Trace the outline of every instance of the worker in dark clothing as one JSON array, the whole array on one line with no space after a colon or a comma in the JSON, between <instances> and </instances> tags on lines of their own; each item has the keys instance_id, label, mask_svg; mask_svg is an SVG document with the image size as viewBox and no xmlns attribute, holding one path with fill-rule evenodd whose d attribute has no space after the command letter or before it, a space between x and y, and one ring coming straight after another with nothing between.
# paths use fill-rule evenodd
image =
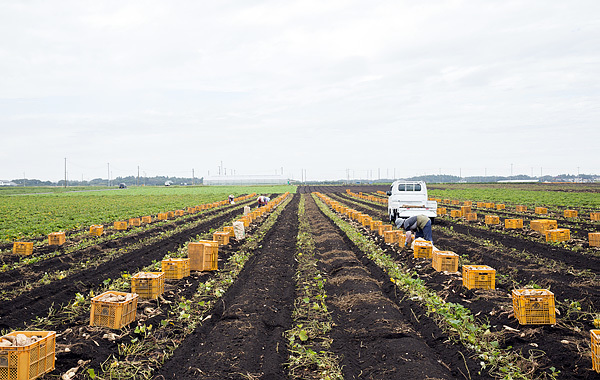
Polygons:
<instances>
[{"instance_id":1,"label":"worker in dark clothing","mask_svg":"<svg viewBox=\"0 0 600 380\"><path fill-rule=\"evenodd\" d=\"M406 232L406 238L405 245L409 246L412 241L412 233L414 233L416 238L420 237L424 239L433 243L431 222L430 218L424 215L416 215L406 219L400 218L396 219L396 226L405 230Z\"/></svg>"}]
</instances>

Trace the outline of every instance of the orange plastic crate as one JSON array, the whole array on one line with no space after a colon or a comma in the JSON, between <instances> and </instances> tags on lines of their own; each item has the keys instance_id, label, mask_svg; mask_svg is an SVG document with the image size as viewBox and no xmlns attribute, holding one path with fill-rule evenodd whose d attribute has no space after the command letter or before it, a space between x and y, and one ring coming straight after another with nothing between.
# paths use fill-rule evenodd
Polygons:
<instances>
[{"instance_id":1,"label":"orange plastic crate","mask_svg":"<svg viewBox=\"0 0 600 380\"><path fill-rule=\"evenodd\" d=\"M578 211L576 210L564 210L564 217L573 218L579 217L578 216Z\"/></svg>"},{"instance_id":2,"label":"orange plastic crate","mask_svg":"<svg viewBox=\"0 0 600 380\"><path fill-rule=\"evenodd\" d=\"M165 272L137 272L131 279L131 292L138 294L142 298L153 299L157 299L164 291Z\"/></svg>"},{"instance_id":3,"label":"orange plastic crate","mask_svg":"<svg viewBox=\"0 0 600 380\"><path fill-rule=\"evenodd\" d=\"M384 237L385 243L392 244L396 243L402 245L404 244L405 240L405 235L403 231L399 230L393 230L391 231L385 231L384 233Z\"/></svg>"},{"instance_id":4,"label":"orange plastic crate","mask_svg":"<svg viewBox=\"0 0 600 380\"><path fill-rule=\"evenodd\" d=\"M384 236L384 233L387 231L391 231L393 230L393 226L390 224L383 224L379 226L378 231L378 232L380 236Z\"/></svg>"},{"instance_id":5,"label":"orange plastic crate","mask_svg":"<svg viewBox=\"0 0 600 380\"><path fill-rule=\"evenodd\" d=\"M62 245L64 244L66 240L65 233L63 232L55 232L48 235L49 245Z\"/></svg>"},{"instance_id":6,"label":"orange plastic crate","mask_svg":"<svg viewBox=\"0 0 600 380\"><path fill-rule=\"evenodd\" d=\"M516 211L519 212L526 212L527 210L527 206L519 205L516 206Z\"/></svg>"},{"instance_id":7,"label":"orange plastic crate","mask_svg":"<svg viewBox=\"0 0 600 380\"><path fill-rule=\"evenodd\" d=\"M433 244L429 241L415 241L414 244L414 249L413 254L414 258L432 258L433 248Z\"/></svg>"},{"instance_id":8,"label":"orange plastic crate","mask_svg":"<svg viewBox=\"0 0 600 380\"><path fill-rule=\"evenodd\" d=\"M117 230L127 230L128 226L128 223L125 221L118 221L114 222L114 228Z\"/></svg>"},{"instance_id":9,"label":"orange plastic crate","mask_svg":"<svg viewBox=\"0 0 600 380\"><path fill-rule=\"evenodd\" d=\"M103 233L103 225L93 225L91 226L89 231L90 235L95 236L101 236Z\"/></svg>"},{"instance_id":10,"label":"orange plastic crate","mask_svg":"<svg viewBox=\"0 0 600 380\"><path fill-rule=\"evenodd\" d=\"M522 229L523 227L523 219L505 219L505 228L510 229Z\"/></svg>"},{"instance_id":11,"label":"orange plastic crate","mask_svg":"<svg viewBox=\"0 0 600 380\"><path fill-rule=\"evenodd\" d=\"M94 326L107 327L113 329L119 329L127 325L135 320L137 307L138 295L136 294L114 291L107 291L93 298L91 302L90 321L90 326ZM126 301L116 302L103 300L106 295L113 295L126 297Z\"/></svg>"},{"instance_id":12,"label":"orange plastic crate","mask_svg":"<svg viewBox=\"0 0 600 380\"><path fill-rule=\"evenodd\" d=\"M471 207L472 205L472 201L464 201L463 204L465 206Z\"/></svg>"},{"instance_id":13,"label":"orange plastic crate","mask_svg":"<svg viewBox=\"0 0 600 380\"><path fill-rule=\"evenodd\" d=\"M591 340L591 353L592 365L592 369L599 373L600 373L600 330L596 329L590 330Z\"/></svg>"},{"instance_id":14,"label":"orange plastic crate","mask_svg":"<svg viewBox=\"0 0 600 380\"><path fill-rule=\"evenodd\" d=\"M496 207L497 210L504 210L506 208L505 204L497 204Z\"/></svg>"},{"instance_id":15,"label":"orange plastic crate","mask_svg":"<svg viewBox=\"0 0 600 380\"><path fill-rule=\"evenodd\" d=\"M547 242L556 242L569 241L570 239L570 230L568 229L551 229L545 231L546 239Z\"/></svg>"},{"instance_id":16,"label":"orange plastic crate","mask_svg":"<svg viewBox=\"0 0 600 380\"><path fill-rule=\"evenodd\" d=\"M196 207L188 207L187 210L188 213L191 214L196 212Z\"/></svg>"},{"instance_id":17,"label":"orange plastic crate","mask_svg":"<svg viewBox=\"0 0 600 380\"><path fill-rule=\"evenodd\" d=\"M437 215L439 216L448 214L447 213L447 209L444 207L438 207L437 210Z\"/></svg>"},{"instance_id":18,"label":"orange plastic crate","mask_svg":"<svg viewBox=\"0 0 600 380\"><path fill-rule=\"evenodd\" d=\"M454 218L458 218L462 216L462 214L460 210L451 210L451 212L450 216Z\"/></svg>"},{"instance_id":19,"label":"orange plastic crate","mask_svg":"<svg viewBox=\"0 0 600 380\"><path fill-rule=\"evenodd\" d=\"M530 227L531 229L540 233L545 233L546 230L553 229L557 229L558 227L557 222L556 220L546 219L541 219L537 220L532 220L530 223Z\"/></svg>"},{"instance_id":20,"label":"orange plastic crate","mask_svg":"<svg viewBox=\"0 0 600 380\"><path fill-rule=\"evenodd\" d=\"M461 212L462 216L465 216L472 211L471 206L461 206Z\"/></svg>"},{"instance_id":21,"label":"orange plastic crate","mask_svg":"<svg viewBox=\"0 0 600 380\"><path fill-rule=\"evenodd\" d=\"M213 241L217 241L219 245L225 245L229 244L229 236L230 236L229 232L218 232L220 231L213 233Z\"/></svg>"},{"instance_id":22,"label":"orange plastic crate","mask_svg":"<svg viewBox=\"0 0 600 380\"><path fill-rule=\"evenodd\" d=\"M600 232L595 232L597 233L588 233L589 241L589 245L595 247L600 247Z\"/></svg>"},{"instance_id":23,"label":"orange plastic crate","mask_svg":"<svg viewBox=\"0 0 600 380\"><path fill-rule=\"evenodd\" d=\"M590 219L594 221L599 221L600 219L600 212L591 212L590 215Z\"/></svg>"},{"instance_id":24,"label":"orange plastic crate","mask_svg":"<svg viewBox=\"0 0 600 380\"><path fill-rule=\"evenodd\" d=\"M372 220L370 226L371 231L378 231L379 229L379 225L380 227L383 223L382 221L374 220Z\"/></svg>"},{"instance_id":25,"label":"orange plastic crate","mask_svg":"<svg viewBox=\"0 0 600 380\"><path fill-rule=\"evenodd\" d=\"M445 204L451 204L452 200L450 199L444 199L443 202Z\"/></svg>"},{"instance_id":26,"label":"orange plastic crate","mask_svg":"<svg viewBox=\"0 0 600 380\"><path fill-rule=\"evenodd\" d=\"M144 223L151 223L152 221L152 217L150 216L144 216L141 218L141 222Z\"/></svg>"},{"instance_id":27,"label":"orange plastic crate","mask_svg":"<svg viewBox=\"0 0 600 380\"><path fill-rule=\"evenodd\" d=\"M174 211L174 216L183 216L185 214L185 210L181 209Z\"/></svg>"},{"instance_id":28,"label":"orange plastic crate","mask_svg":"<svg viewBox=\"0 0 600 380\"><path fill-rule=\"evenodd\" d=\"M13 245L13 252L14 254L25 255L31 255L33 251L33 242L14 242Z\"/></svg>"},{"instance_id":29,"label":"orange plastic crate","mask_svg":"<svg viewBox=\"0 0 600 380\"><path fill-rule=\"evenodd\" d=\"M486 202L485 205L486 208L495 208L495 203L491 202Z\"/></svg>"},{"instance_id":30,"label":"orange plastic crate","mask_svg":"<svg viewBox=\"0 0 600 380\"><path fill-rule=\"evenodd\" d=\"M227 226L223 227L224 232L226 232L228 233L230 238L235 236L234 233L234 227L232 226Z\"/></svg>"},{"instance_id":31,"label":"orange plastic crate","mask_svg":"<svg viewBox=\"0 0 600 380\"><path fill-rule=\"evenodd\" d=\"M469 289L495 289L495 275L496 271L492 268L488 266L484 265L463 265L462 270L463 282L463 286Z\"/></svg>"},{"instance_id":32,"label":"orange plastic crate","mask_svg":"<svg viewBox=\"0 0 600 380\"><path fill-rule=\"evenodd\" d=\"M472 212L471 212L467 214L466 215L466 220L469 221L477 221L477 214Z\"/></svg>"},{"instance_id":33,"label":"orange plastic crate","mask_svg":"<svg viewBox=\"0 0 600 380\"><path fill-rule=\"evenodd\" d=\"M480 208L486 207L485 206L486 203L484 202L477 202L477 207Z\"/></svg>"},{"instance_id":34,"label":"orange plastic crate","mask_svg":"<svg viewBox=\"0 0 600 380\"><path fill-rule=\"evenodd\" d=\"M161 269L165 274L165 279L181 279L190 275L190 262L189 258L172 258L168 259L162 260L161 265Z\"/></svg>"},{"instance_id":35,"label":"orange plastic crate","mask_svg":"<svg viewBox=\"0 0 600 380\"><path fill-rule=\"evenodd\" d=\"M485 215L484 221L486 225L492 225L499 224L499 217L494 215Z\"/></svg>"},{"instance_id":36,"label":"orange plastic crate","mask_svg":"<svg viewBox=\"0 0 600 380\"><path fill-rule=\"evenodd\" d=\"M175 217L175 212L171 211L169 211L165 214L167 214L168 218L172 218Z\"/></svg>"},{"instance_id":37,"label":"orange plastic crate","mask_svg":"<svg viewBox=\"0 0 600 380\"><path fill-rule=\"evenodd\" d=\"M128 221L130 226L140 226L141 224L141 219L139 218L132 218Z\"/></svg>"},{"instance_id":38,"label":"orange plastic crate","mask_svg":"<svg viewBox=\"0 0 600 380\"><path fill-rule=\"evenodd\" d=\"M190 269L197 271L212 271L218 269L218 242L214 241L200 241L198 242L193 242L188 244L188 256L190 260Z\"/></svg>"},{"instance_id":39,"label":"orange plastic crate","mask_svg":"<svg viewBox=\"0 0 600 380\"><path fill-rule=\"evenodd\" d=\"M361 222L362 225L366 227L371 225L372 219L372 218L368 216L363 216Z\"/></svg>"},{"instance_id":40,"label":"orange plastic crate","mask_svg":"<svg viewBox=\"0 0 600 380\"><path fill-rule=\"evenodd\" d=\"M157 215L157 219L160 220L168 220L169 218L168 213L160 213Z\"/></svg>"},{"instance_id":41,"label":"orange plastic crate","mask_svg":"<svg viewBox=\"0 0 600 380\"><path fill-rule=\"evenodd\" d=\"M544 215L548 213L548 211L546 207L535 207L535 214L537 214Z\"/></svg>"},{"instance_id":42,"label":"orange plastic crate","mask_svg":"<svg viewBox=\"0 0 600 380\"><path fill-rule=\"evenodd\" d=\"M458 272L458 261L459 257L456 253L449 251L439 251L437 250L432 252L432 266L436 271L440 272L444 271L451 272Z\"/></svg>"},{"instance_id":43,"label":"orange plastic crate","mask_svg":"<svg viewBox=\"0 0 600 380\"><path fill-rule=\"evenodd\" d=\"M451 203L453 205L460 205L460 201L458 200L452 200Z\"/></svg>"},{"instance_id":44,"label":"orange plastic crate","mask_svg":"<svg viewBox=\"0 0 600 380\"><path fill-rule=\"evenodd\" d=\"M53 331L14 331L1 337L15 337L21 333L29 338L36 336L41 339L26 346L0 347L0 380L31 380L39 377L46 373L53 371L55 367L55 353L56 333Z\"/></svg>"},{"instance_id":45,"label":"orange plastic crate","mask_svg":"<svg viewBox=\"0 0 600 380\"><path fill-rule=\"evenodd\" d=\"M533 325L544 324L552 325L556 323L554 294L548 290L544 289L514 289L512 292L513 307L514 313L520 324L524 325L535 324Z\"/></svg>"}]
</instances>

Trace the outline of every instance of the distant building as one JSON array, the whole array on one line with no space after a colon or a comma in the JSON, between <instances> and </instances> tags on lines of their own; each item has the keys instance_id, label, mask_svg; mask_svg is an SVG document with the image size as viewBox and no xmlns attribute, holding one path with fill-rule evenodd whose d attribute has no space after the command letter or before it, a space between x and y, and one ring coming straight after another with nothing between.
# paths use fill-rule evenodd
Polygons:
<instances>
[{"instance_id":1,"label":"distant building","mask_svg":"<svg viewBox=\"0 0 600 380\"><path fill-rule=\"evenodd\" d=\"M17 184L11 181L4 180L0 180L0 186L17 186Z\"/></svg>"},{"instance_id":2,"label":"distant building","mask_svg":"<svg viewBox=\"0 0 600 380\"><path fill-rule=\"evenodd\" d=\"M290 180L282 175L234 175L232 176L220 176L204 177L203 182L204 185L221 186L226 186L259 185L287 185Z\"/></svg>"}]
</instances>

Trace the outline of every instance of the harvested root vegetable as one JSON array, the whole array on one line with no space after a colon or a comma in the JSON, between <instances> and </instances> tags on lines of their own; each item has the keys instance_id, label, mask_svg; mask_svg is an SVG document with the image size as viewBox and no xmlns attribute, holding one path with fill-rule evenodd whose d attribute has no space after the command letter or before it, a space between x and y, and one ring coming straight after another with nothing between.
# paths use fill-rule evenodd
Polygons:
<instances>
[{"instance_id":1,"label":"harvested root vegetable","mask_svg":"<svg viewBox=\"0 0 600 380\"><path fill-rule=\"evenodd\" d=\"M0 347L18 347L27 346L36 342L42 339L40 336L34 336L28 337L24 334L18 334L15 336L4 336L0 338Z\"/></svg>"},{"instance_id":2,"label":"harvested root vegetable","mask_svg":"<svg viewBox=\"0 0 600 380\"><path fill-rule=\"evenodd\" d=\"M125 294L127 295L122 295L109 293L102 296L98 299L98 301L105 302L116 302L120 303L121 302L125 302L129 301L133 299L133 294L129 293Z\"/></svg>"},{"instance_id":3,"label":"harvested root vegetable","mask_svg":"<svg viewBox=\"0 0 600 380\"><path fill-rule=\"evenodd\" d=\"M160 274L157 274L149 272L141 272L136 275L136 278L156 278L160 277Z\"/></svg>"}]
</instances>

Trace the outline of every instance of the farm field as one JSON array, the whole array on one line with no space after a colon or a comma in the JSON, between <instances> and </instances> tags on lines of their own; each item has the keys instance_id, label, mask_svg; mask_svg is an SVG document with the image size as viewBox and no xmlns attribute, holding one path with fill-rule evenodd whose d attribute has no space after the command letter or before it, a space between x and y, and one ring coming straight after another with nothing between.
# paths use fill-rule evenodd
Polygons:
<instances>
[{"instance_id":1,"label":"farm field","mask_svg":"<svg viewBox=\"0 0 600 380\"><path fill-rule=\"evenodd\" d=\"M502 378L543 379L593 379L599 376L592 368L589 331L594 327L599 301L600 249L589 246L583 232L600 230L600 222L583 218L559 218L559 224L572 228L574 239L564 243L547 243L538 232L527 230L512 230L447 216L437 218L433 231L436 248L458 253L460 264L486 264L497 270L495 290L463 288L461 273L436 272L428 259L414 258L412 250L385 242L380 234L332 207L334 202L388 224L385 204L355 197L346 191L385 198L386 186L281 186L277 187L222 188L202 194L200 188L136 189L129 195L118 191L54 195L75 209L81 197L97 205L110 199L114 206L104 220L108 233L91 239L87 233L91 218L70 227L66 246L54 247L39 239L31 256L16 256L6 247L0 254L3 264L0 280L0 334L16 330L56 331L56 369L40 378L59 379L67 373L70 379L476 379ZM246 236L219 246L218 270L196 271L179 280L166 280L164 292L156 299L138 299L135 321L120 329L90 326L91 298L107 290L129 292L132 275L139 271L160 272L162 259L188 256L191 242L213 239L213 234L243 217L245 205L256 211L256 193L269 195L273 203L245 228ZM556 295L556 325L520 325L514 316L510 291L522 287L550 289ZM111 221L222 201L231 193L240 198L234 205L223 203L120 232L110 230ZM478 213L492 211L504 219L520 215L527 220L537 218L533 212L516 214L513 203L494 192L467 198L440 188L431 191L432 196L456 199L506 201L506 210L476 209ZM554 212L549 217L561 215L563 204L545 203ZM563 205L588 210L596 207L592 196L590 203ZM45 199L40 195L12 195L19 198ZM22 227L21 236L41 236ZM460 209L460 205L442 204L450 209ZM540 204L520 199L519 204Z\"/></svg>"}]
</instances>

